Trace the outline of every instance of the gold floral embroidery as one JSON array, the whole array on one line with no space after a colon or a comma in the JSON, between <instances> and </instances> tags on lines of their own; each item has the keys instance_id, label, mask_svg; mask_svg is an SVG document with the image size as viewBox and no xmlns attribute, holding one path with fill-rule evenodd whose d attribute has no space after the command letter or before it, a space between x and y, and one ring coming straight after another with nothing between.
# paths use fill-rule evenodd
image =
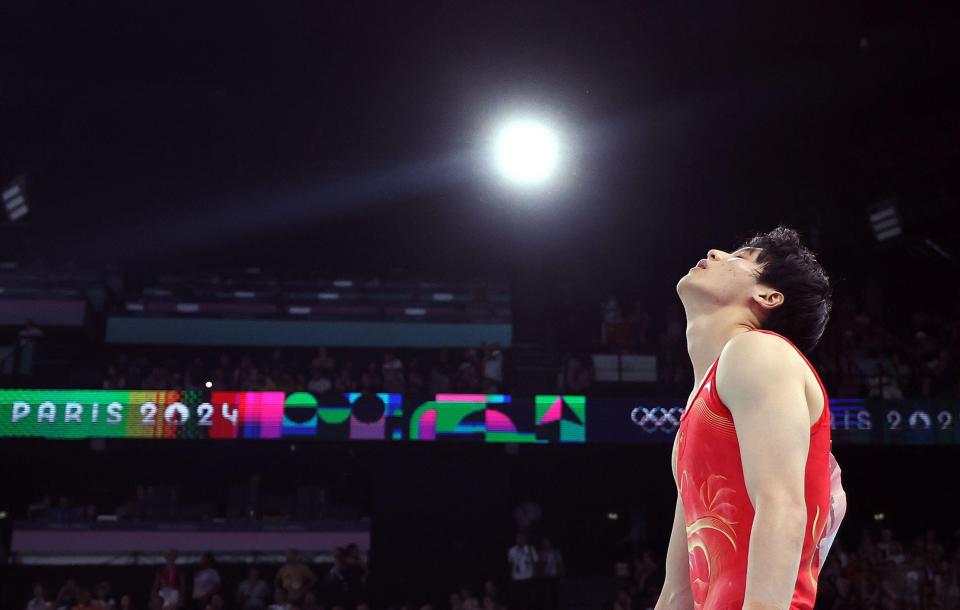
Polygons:
<instances>
[{"instance_id":1,"label":"gold floral embroidery","mask_svg":"<svg viewBox=\"0 0 960 610\"><path fill-rule=\"evenodd\" d=\"M736 491L732 488L724 486L727 478L721 475L711 475L700 485L699 490L690 489L691 483L685 469L681 477L681 494L684 504L685 513L689 518L690 523L686 526L689 560L693 580L694 596L697 607L702 604L719 568L718 556L711 553L705 534L709 531L718 532L732 547L735 553L737 549L737 533L733 526L738 523L734 518L738 509L729 501ZM701 573L700 567L705 567L706 574ZM697 560L701 554L703 559L702 564Z\"/></svg>"}]
</instances>

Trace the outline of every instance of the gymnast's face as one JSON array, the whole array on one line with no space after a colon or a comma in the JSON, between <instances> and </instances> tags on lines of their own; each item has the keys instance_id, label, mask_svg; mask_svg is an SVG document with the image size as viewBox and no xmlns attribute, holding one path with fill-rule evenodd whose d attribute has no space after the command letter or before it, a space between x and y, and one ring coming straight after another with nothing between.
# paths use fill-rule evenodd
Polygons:
<instances>
[{"instance_id":1,"label":"gymnast's face","mask_svg":"<svg viewBox=\"0 0 960 610\"><path fill-rule=\"evenodd\" d=\"M732 252L715 249L709 250L706 258L702 259L681 278L677 285L677 291L685 307L694 306L714 306L741 305L749 307L752 301L768 299L773 289L758 283L757 279L762 267L756 260L760 250L756 248L741 248Z\"/></svg>"}]
</instances>

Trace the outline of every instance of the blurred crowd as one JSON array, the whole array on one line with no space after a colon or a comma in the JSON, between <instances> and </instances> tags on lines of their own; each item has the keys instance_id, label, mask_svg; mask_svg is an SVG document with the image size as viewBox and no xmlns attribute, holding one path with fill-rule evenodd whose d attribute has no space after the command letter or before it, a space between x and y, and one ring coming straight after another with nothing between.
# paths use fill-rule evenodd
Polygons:
<instances>
[{"instance_id":1,"label":"blurred crowd","mask_svg":"<svg viewBox=\"0 0 960 610\"><path fill-rule=\"evenodd\" d=\"M510 591L510 608L536 610L552 610L560 607L560 586L566 577L566 572L562 554L546 536L540 537L539 544L535 545L529 541L530 535L522 530L516 534L515 543L508 551L507 557L511 582ZM469 606L463 605L461 610L469 610ZM457 610L452 602L450 610Z\"/></svg>"},{"instance_id":2,"label":"blurred crowd","mask_svg":"<svg viewBox=\"0 0 960 610\"><path fill-rule=\"evenodd\" d=\"M177 551L168 551L162 566L155 569L149 591L118 591L105 579L89 585L71 577L52 594L42 583L35 583L32 597L25 605L26 610L370 610L375 606L369 601L368 567L355 544L335 549L333 563L321 576L294 549L288 550L286 562L274 571L272 579L265 578L266 570L256 565L248 565L241 576L231 579L210 553L205 553L194 567L179 561ZM494 578L485 578L478 588L467 581L447 596L442 603L392 603L383 607L389 610L507 610L506 601Z\"/></svg>"},{"instance_id":3,"label":"blurred crowd","mask_svg":"<svg viewBox=\"0 0 960 610\"><path fill-rule=\"evenodd\" d=\"M205 553L191 570L179 562L176 551L169 551L162 566L156 568L149 591L125 591L117 596L108 581L100 581L91 587L80 583L77 578L70 578L51 596L41 582L34 586L33 596L26 604L26 610L338 610L370 610L370 605L366 601L368 568L356 545L335 549L333 563L325 574L318 577L313 568L303 561L296 549L288 551L286 561L275 573L271 582L264 579L258 566L249 566L243 578L233 582L224 577L212 554Z\"/></svg>"},{"instance_id":4,"label":"blurred crowd","mask_svg":"<svg viewBox=\"0 0 960 610\"><path fill-rule=\"evenodd\" d=\"M428 396L438 393L510 393L511 370L506 350L494 343L465 349L259 348L191 348L154 346L106 347L100 364L90 378L34 379L31 383L52 384L68 382L70 387L101 387L105 389L218 389L263 391L360 392L386 392ZM818 346L808 355L833 397L960 399L960 318L916 305L907 313L889 312L868 292L835 303L830 322ZM685 395L693 384L685 333L687 324L681 303L673 301L660 309L641 299L622 300L610 295L588 311L566 302L554 323L558 344L551 357L559 360L554 384L548 380L536 391L574 394L638 392ZM643 385L597 381L593 354L635 354L656 356L656 377ZM30 321L22 330L14 360L33 359L34 344L43 340L43 330ZM76 355L61 360L75 361Z\"/></svg>"},{"instance_id":5,"label":"blurred crowd","mask_svg":"<svg viewBox=\"0 0 960 610\"><path fill-rule=\"evenodd\" d=\"M451 350L333 350L322 347L315 350L286 349L204 352L181 350L164 355L158 350L132 349L118 353L107 363L102 388L107 389L198 389L211 388L262 391L310 391L320 394L331 392L386 392L416 395L449 392L476 393L499 393L503 387L504 353L497 344L483 344L478 348Z\"/></svg>"},{"instance_id":6,"label":"blurred crowd","mask_svg":"<svg viewBox=\"0 0 960 610\"><path fill-rule=\"evenodd\" d=\"M300 483L277 493L263 488L260 474L253 474L242 481L232 482L221 489L213 486L203 489L202 497L192 499L185 497L178 485L169 483L139 484L130 489L90 490L79 496L57 495L55 501L53 495L47 494L26 506L26 516L28 520L57 523L73 523L96 520L101 515L108 515L111 520L164 522L171 521L207 521L215 519L225 519L229 521L307 521L323 519L358 519L363 512L348 501L331 502L329 487L316 483Z\"/></svg>"},{"instance_id":7,"label":"blurred crowd","mask_svg":"<svg viewBox=\"0 0 960 610\"><path fill-rule=\"evenodd\" d=\"M887 399L913 398L936 399L953 399L960 398L960 324L960 318L919 310L896 322L866 306L858 307L853 303L841 303L835 310L833 320L824 337L823 345L814 354L813 360L828 387L835 396L858 396Z\"/></svg>"},{"instance_id":8,"label":"blurred crowd","mask_svg":"<svg viewBox=\"0 0 960 610\"><path fill-rule=\"evenodd\" d=\"M518 528L514 544L506 551L504 567L509 580L502 588L493 578L471 579L446 595L427 602L376 605L368 583L368 566L355 544L337 549L329 569L304 562L297 551L289 550L286 562L267 579L265 567L254 566L221 568L210 553L202 556L199 563L191 567L179 561L176 552L167 553L164 565L155 570L149 591L114 586L102 580L87 584L70 577L60 588L48 590L38 583L33 597L25 606L27 610L319 610L369 610L375 606L393 610L546 610L561 607L561 585L568 578L563 555L539 528L539 506L525 501L514 510ZM849 523L834 544L819 577L817 607L832 610L960 610L960 528L945 535L932 528L909 540L900 539L889 526L857 529ZM629 562L618 564L619 588L607 607L616 610L646 610L655 607L664 579L663 553L650 550L646 542L630 545Z\"/></svg>"},{"instance_id":9,"label":"blurred crowd","mask_svg":"<svg viewBox=\"0 0 960 610\"><path fill-rule=\"evenodd\" d=\"M219 565L211 553L204 553L196 564L185 563L173 549L165 554L163 565L153 569L150 590L139 590L130 582L115 586L106 580L84 583L72 576L59 588L47 589L41 582L34 585L33 596L24 607L29 610L369 610L373 607L368 565L355 544L335 549L332 565L324 572L319 565L305 562L297 550L289 549L285 563L275 571L271 580L264 566ZM502 587L493 577L465 578L457 588L443 595L438 591L417 603L390 603L377 606L391 610L551 610L560 607L560 585L567 578L563 555L545 534L539 534L542 511L536 503L526 501L516 506L513 516L517 526L516 543L507 550L502 569L492 566L490 570L508 574L509 582ZM31 506L32 511L49 511L48 506ZM77 517L85 514L87 507L78 507ZM65 498L61 498L62 510L68 511Z\"/></svg>"},{"instance_id":10,"label":"blurred crowd","mask_svg":"<svg viewBox=\"0 0 960 610\"><path fill-rule=\"evenodd\" d=\"M663 567L652 552L644 551L641 556L633 559L626 567L626 575L621 578L621 584L611 605L612 610L645 610L654 608L659 597L665 575Z\"/></svg>"},{"instance_id":11,"label":"blurred crowd","mask_svg":"<svg viewBox=\"0 0 960 610\"><path fill-rule=\"evenodd\" d=\"M899 540L891 528L883 528L878 533L870 529L862 529L856 550L846 550L839 537L831 549L819 576L816 608L826 610L954 610L960 608L960 530L953 531L952 539L943 539L933 528L907 542ZM651 553L644 552L642 556L634 560L613 601L608 607L614 610L647 610L655 607L663 581L662 566Z\"/></svg>"},{"instance_id":12,"label":"blurred crowd","mask_svg":"<svg viewBox=\"0 0 960 610\"><path fill-rule=\"evenodd\" d=\"M930 399L960 399L960 318L923 309L920 305L907 316L886 312L868 294L835 303L830 321L820 343L808 357L817 370L831 396L874 398L889 400L907 398ZM557 390L571 393L587 393L598 390L590 354L597 352L657 355L657 392L686 395L693 383L686 343L686 320L682 306L674 301L659 315L643 300L636 300L629 308L621 308L618 298L611 296L603 301L599 309L600 330L592 350L566 354L558 376Z\"/></svg>"},{"instance_id":13,"label":"blurred crowd","mask_svg":"<svg viewBox=\"0 0 960 610\"><path fill-rule=\"evenodd\" d=\"M828 610L840 610L874 608L882 610L943 610L960 608L960 530L953 532L952 539L944 539L932 528L908 541L898 539L890 528L883 528L878 534L865 528L855 549L848 550L841 545L831 550L826 564L822 569L819 582L818 606Z\"/></svg>"}]
</instances>

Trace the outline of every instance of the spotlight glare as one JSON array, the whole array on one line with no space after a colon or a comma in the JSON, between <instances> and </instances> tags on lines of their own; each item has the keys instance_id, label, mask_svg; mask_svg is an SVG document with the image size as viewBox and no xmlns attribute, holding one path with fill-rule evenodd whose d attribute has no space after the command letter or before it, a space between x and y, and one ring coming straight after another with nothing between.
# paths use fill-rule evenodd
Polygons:
<instances>
[{"instance_id":1,"label":"spotlight glare","mask_svg":"<svg viewBox=\"0 0 960 610\"><path fill-rule=\"evenodd\" d=\"M213 384L211 381L206 381L204 385L205 385L206 388L212 388Z\"/></svg>"},{"instance_id":2,"label":"spotlight glare","mask_svg":"<svg viewBox=\"0 0 960 610\"><path fill-rule=\"evenodd\" d=\"M530 185L543 183L553 175L557 164L559 153L559 144L557 136L550 128L539 122L531 120L518 120L507 124L498 133L495 144L495 156L498 169L507 178L517 183Z\"/></svg>"}]
</instances>

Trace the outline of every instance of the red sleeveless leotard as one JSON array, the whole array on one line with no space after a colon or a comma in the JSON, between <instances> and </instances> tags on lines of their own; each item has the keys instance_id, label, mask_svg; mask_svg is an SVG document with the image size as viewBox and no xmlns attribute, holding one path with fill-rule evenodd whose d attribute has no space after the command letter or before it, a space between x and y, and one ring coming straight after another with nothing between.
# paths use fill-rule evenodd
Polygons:
<instances>
[{"instance_id":1,"label":"red sleeveless leotard","mask_svg":"<svg viewBox=\"0 0 960 610\"><path fill-rule=\"evenodd\" d=\"M718 396L715 380L718 358L709 370L689 407L681 416L677 442L677 474L686 525L691 587L697 610L741 610L744 601L749 543L755 512L746 490L737 435L731 414ZM814 608L818 575L845 509L845 497L840 486L839 471L830 453L831 433L828 397L819 376L804 356L813 371L824 395L824 411L810 429L810 443L805 475L805 495L808 517L799 568L790 609L794 610ZM759 330L786 339L776 332Z\"/></svg>"}]
</instances>

